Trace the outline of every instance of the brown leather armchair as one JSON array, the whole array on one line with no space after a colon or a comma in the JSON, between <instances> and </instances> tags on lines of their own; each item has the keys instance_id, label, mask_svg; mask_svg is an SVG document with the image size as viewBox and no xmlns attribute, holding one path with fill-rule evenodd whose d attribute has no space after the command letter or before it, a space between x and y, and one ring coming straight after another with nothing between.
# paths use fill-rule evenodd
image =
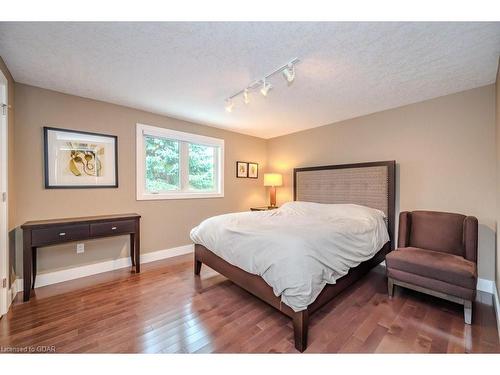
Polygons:
<instances>
[{"instance_id":1,"label":"brown leather armchair","mask_svg":"<svg viewBox=\"0 0 500 375\"><path fill-rule=\"evenodd\" d=\"M478 220L474 217L451 213L427 211L400 212L399 225L398 248L386 256L386 266L389 296L393 297L394 284L442 298L464 305L464 316L466 324L471 324L472 316L472 303L475 299L477 279L477 264Z\"/></svg>"}]
</instances>

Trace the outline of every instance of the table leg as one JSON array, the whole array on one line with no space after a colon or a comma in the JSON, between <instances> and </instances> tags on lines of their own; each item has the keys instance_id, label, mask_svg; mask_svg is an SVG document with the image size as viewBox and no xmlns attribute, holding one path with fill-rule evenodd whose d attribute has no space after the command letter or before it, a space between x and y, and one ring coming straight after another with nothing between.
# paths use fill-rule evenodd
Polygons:
<instances>
[{"instance_id":1,"label":"table leg","mask_svg":"<svg viewBox=\"0 0 500 375\"><path fill-rule=\"evenodd\" d=\"M130 235L130 254L132 266L133 268L135 265L135 259L134 255L135 249L135 235L136 234L132 233Z\"/></svg>"},{"instance_id":2,"label":"table leg","mask_svg":"<svg viewBox=\"0 0 500 375\"><path fill-rule=\"evenodd\" d=\"M32 280L32 289L36 288L35 287L35 282L37 274L37 249L36 247L32 247Z\"/></svg>"},{"instance_id":3,"label":"table leg","mask_svg":"<svg viewBox=\"0 0 500 375\"><path fill-rule=\"evenodd\" d=\"M135 258L135 263L136 273L140 273L140 222L138 218L136 221L135 244L134 248Z\"/></svg>"},{"instance_id":4,"label":"table leg","mask_svg":"<svg viewBox=\"0 0 500 375\"><path fill-rule=\"evenodd\" d=\"M31 234L31 230L24 230L23 233L23 294L23 299L26 303L30 298L32 279L32 257Z\"/></svg>"}]
</instances>

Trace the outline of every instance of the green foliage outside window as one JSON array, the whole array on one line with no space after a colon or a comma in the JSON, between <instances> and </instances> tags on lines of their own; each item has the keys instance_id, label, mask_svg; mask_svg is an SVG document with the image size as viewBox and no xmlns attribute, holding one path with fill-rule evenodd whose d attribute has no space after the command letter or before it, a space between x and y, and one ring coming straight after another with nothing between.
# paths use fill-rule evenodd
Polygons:
<instances>
[{"instance_id":1,"label":"green foliage outside window","mask_svg":"<svg viewBox=\"0 0 500 375\"><path fill-rule=\"evenodd\" d=\"M146 162L146 187L148 191L158 191L180 190L179 151L179 142L162 138L145 136Z\"/></svg>"},{"instance_id":2,"label":"green foliage outside window","mask_svg":"<svg viewBox=\"0 0 500 375\"><path fill-rule=\"evenodd\" d=\"M213 147L194 144L189 144L189 184L191 189L202 190L213 190L215 186L214 179L214 158L215 148Z\"/></svg>"},{"instance_id":3,"label":"green foliage outside window","mask_svg":"<svg viewBox=\"0 0 500 375\"><path fill-rule=\"evenodd\" d=\"M181 190L180 173L180 142L159 137L145 136L146 168L146 189L152 192L156 192L177 190ZM188 178L189 182L189 189L209 191L215 189L215 171L214 169L216 148L208 146L193 144L188 144L189 158Z\"/></svg>"}]
</instances>

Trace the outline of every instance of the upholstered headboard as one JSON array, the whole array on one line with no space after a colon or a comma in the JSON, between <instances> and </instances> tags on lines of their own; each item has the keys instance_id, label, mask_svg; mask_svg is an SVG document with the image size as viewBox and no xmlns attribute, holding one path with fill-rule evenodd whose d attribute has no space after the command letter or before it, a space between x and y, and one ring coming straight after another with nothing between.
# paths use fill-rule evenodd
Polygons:
<instances>
[{"instance_id":1,"label":"upholstered headboard","mask_svg":"<svg viewBox=\"0 0 500 375\"><path fill-rule=\"evenodd\" d=\"M391 240L391 249L394 249L395 192L395 161L375 162L309 167L294 169L294 200L322 203L350 203L362 205L378 209L384 212L387 217L388 229Z\"/></svg>"}]
</instances>

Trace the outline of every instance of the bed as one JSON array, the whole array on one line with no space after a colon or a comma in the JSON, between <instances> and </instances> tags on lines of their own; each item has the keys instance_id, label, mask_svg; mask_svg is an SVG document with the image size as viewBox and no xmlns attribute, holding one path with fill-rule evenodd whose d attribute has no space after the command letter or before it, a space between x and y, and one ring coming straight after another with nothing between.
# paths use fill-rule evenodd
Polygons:
<instances>
[{"instance_id":1,"label":"bed","mask_svg":"<svg viewBox=\"0 0 500 375\"><path fill-rule=\"evenodd\" d=\"M236 284L275 308L292 319L294 332L295 348L302 353L307 347L309 316L319 309L385 259L385 255L394 248L395 184L395 161L376 162L296 168L293 173L293 185L294 203L272 211L223 215L206 220L212 226L209 232L215 241L201 241L194 228L191 235L195 244L194 273L199 276L203 263L223 275ZM360 250L363 246L369 249L350 260L345 260L347 253L340 252L341 266L333 267L332 275L325 276L321 283L311 283L309 297L304 286L287 294L278 287L283 277L272 277L274 269L290 267L304 275L311 273L311 280L317 278L316 262L304 263L309 259L318 257L318 247L325 246L325 255L332 250L327 248L361 230L363 222L372 223L370 230L381 226L377 213L382 213L385 237L378 235L377 241L359 242ZM342 231L336 228L328 235L318 219L310 218L302 232L310 238L300 242L300 222L305 216L301 216L303 207L307 208L307 215L318 210L318 215L323 215L324 210L329 209L324 218L336 223L339 210L344 215L366 215L361 223L342 220ZM281 243L279 233L272 237L261 236L259 228L266 228L264 223L252 232L252 220L272 223L287 218L297 216L296 230L297 236ZM217 231L225 226L228 221L250 223L246 233ZM299 253L296 264L281 265L278 255L293 248L292 241L295 247L291 253ZM321 242L309 248L311 231L316 231L331 242ZM335 262L335 258L331 256L327 259L320 259L319 263ZM270 241L268 253L263 252L266 242L261 241ZM307 259L300 250L300 246L304 246L304 251L309 251ZM267 255L265 262L275 263L263 263L262 254ZM260 242L255 243L255 249L250 248L260 237ZM342 250L340 243L336 251ZM294 279L288 283L295 283Z\"/></svg>"}]
</instances>

